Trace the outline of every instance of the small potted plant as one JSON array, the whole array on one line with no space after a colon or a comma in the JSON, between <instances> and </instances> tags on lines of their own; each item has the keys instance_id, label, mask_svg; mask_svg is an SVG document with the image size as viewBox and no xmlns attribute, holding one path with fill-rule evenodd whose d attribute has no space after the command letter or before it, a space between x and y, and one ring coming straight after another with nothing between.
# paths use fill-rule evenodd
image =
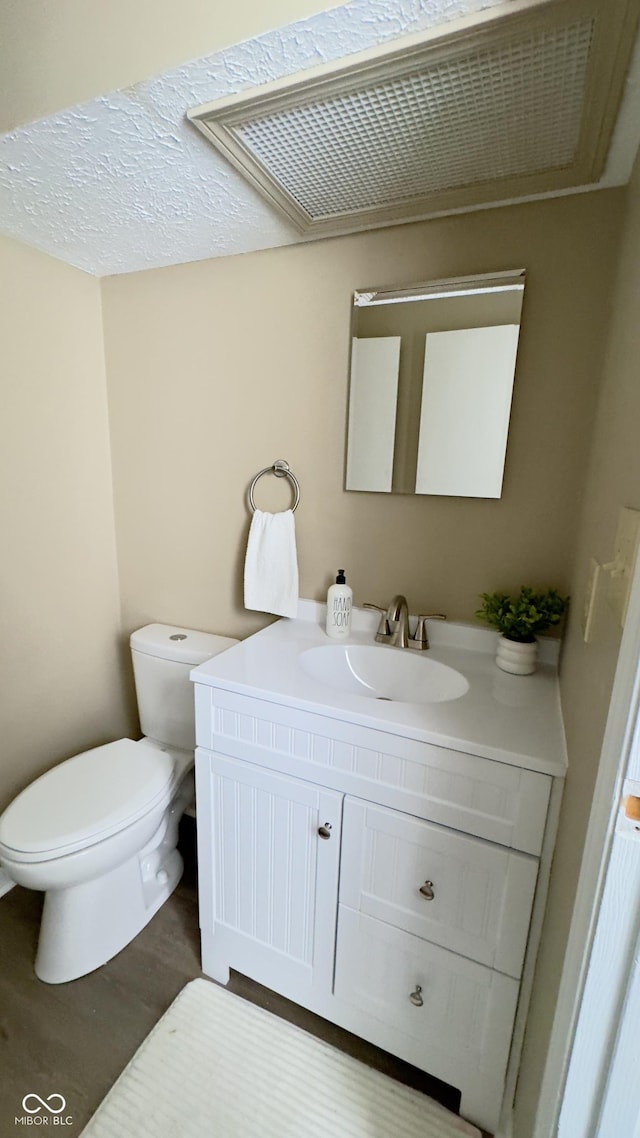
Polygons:
<instances>
[{"instance_id":1,"label":"small potted plant","mask_svg":"<svg viewBox=\"0 0 640 1138\"><path fill-rule=\"evenodd\" d=\"M566 611L569 598L562 598L555 588L539 591L524 586L515 598L500 592L481 594L482 606L475 614L497 629L500 634L496 658L497 665L503 670L514 674L527 675L535 671L537 650L536 636L558 624Z\"/></svg>"}]
</instances>

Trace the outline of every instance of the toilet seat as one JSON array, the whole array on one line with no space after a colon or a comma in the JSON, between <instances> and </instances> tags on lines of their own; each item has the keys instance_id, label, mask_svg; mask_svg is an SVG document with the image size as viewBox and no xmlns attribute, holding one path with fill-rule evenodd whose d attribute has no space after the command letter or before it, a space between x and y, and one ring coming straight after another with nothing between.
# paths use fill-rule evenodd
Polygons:
<instances>
[{"instance_id":1,"label":"toilet seat","mask_svg":"<svg viewBox=\"0 0 640 1138\"><path fill-rule=\"evenodd\" d=\"M3 849L16 860L43 861L63 856L103 840L143 817L167 797L174 780L174 762L170 754L129 739L122 739L76 755L48 771L26 788L7 809L0 820L0 858Z\"/></svg>"}]
</instances>

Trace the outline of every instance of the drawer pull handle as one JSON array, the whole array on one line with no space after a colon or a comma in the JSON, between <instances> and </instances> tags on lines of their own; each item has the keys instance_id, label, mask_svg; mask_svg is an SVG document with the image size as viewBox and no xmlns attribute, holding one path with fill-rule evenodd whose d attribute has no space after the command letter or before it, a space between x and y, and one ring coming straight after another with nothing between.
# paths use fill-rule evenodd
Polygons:
<instances>
[{"instance_id":1,"label":"drawer pull handle","mask_svg":"<svg viewBox=\"0 0 640 1138\"><path fill-rule=\"evenodd\" d=\"M424 1003L422 996L422 987L418 984L413 991L409 994L409 999L414 1006L418 1007L422 1007Z\"/></svg>"},{"instance_id":2,"label":"drawer pull handle","mask_svg":"<svg viewBox=\"0 0 640 1138\"><path fill-rule=\"evenodd\" d=\"M426 899L430 901L434 900L435 896L433 885L433 881L427 880L419 889L419 893Z\"/></svg>"},{"instance_id":3,"label":"drawer pull handle","mask_svg":"<svg viewBox=\"0 0 640 1138\"><path fill-rule=\"evenodd\" d=\"M326 823L318 828L318 834L321 838L326 840L330 839L331 835L331 823Z\"/></svg>"}]
</instances>

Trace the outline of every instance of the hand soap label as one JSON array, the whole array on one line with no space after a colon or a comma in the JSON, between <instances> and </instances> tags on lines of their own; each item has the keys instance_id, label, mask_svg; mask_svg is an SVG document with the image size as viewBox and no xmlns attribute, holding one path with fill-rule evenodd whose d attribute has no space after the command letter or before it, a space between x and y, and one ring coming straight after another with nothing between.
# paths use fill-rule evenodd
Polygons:
<instances>
[{"instance_id":1,"label":"hand soap label","mask_svg":"<svg viewBox=\"0 0 640 1138\"><path fill-rule=\"evenodd\" d=\"M350 596L342 595L334 595L331 610L329 614L332 629L341 634L345 634L349 631L351 618L351 608L352 602Z\"/></svg>"}]
</instances>

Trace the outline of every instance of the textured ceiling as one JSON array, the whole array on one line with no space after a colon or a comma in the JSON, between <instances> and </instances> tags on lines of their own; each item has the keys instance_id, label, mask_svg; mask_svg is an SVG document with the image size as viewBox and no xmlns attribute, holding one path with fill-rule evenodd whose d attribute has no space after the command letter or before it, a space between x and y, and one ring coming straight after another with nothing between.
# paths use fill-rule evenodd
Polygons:
<instances>
[{"instance_id":1,"label":"textured ceiling","mask_svg":"<svg viewBox=\"0 0 640 1138\"><path fill-rule=\"evenodd\" d=\"M185 118L186 109L228 95L475 12L500 6L500 0L357 0L188 64L124 90L110 93L0 137L0 231L100 277L299 242L300 236L205 141Z\"/></svg>"}]
</instances>

